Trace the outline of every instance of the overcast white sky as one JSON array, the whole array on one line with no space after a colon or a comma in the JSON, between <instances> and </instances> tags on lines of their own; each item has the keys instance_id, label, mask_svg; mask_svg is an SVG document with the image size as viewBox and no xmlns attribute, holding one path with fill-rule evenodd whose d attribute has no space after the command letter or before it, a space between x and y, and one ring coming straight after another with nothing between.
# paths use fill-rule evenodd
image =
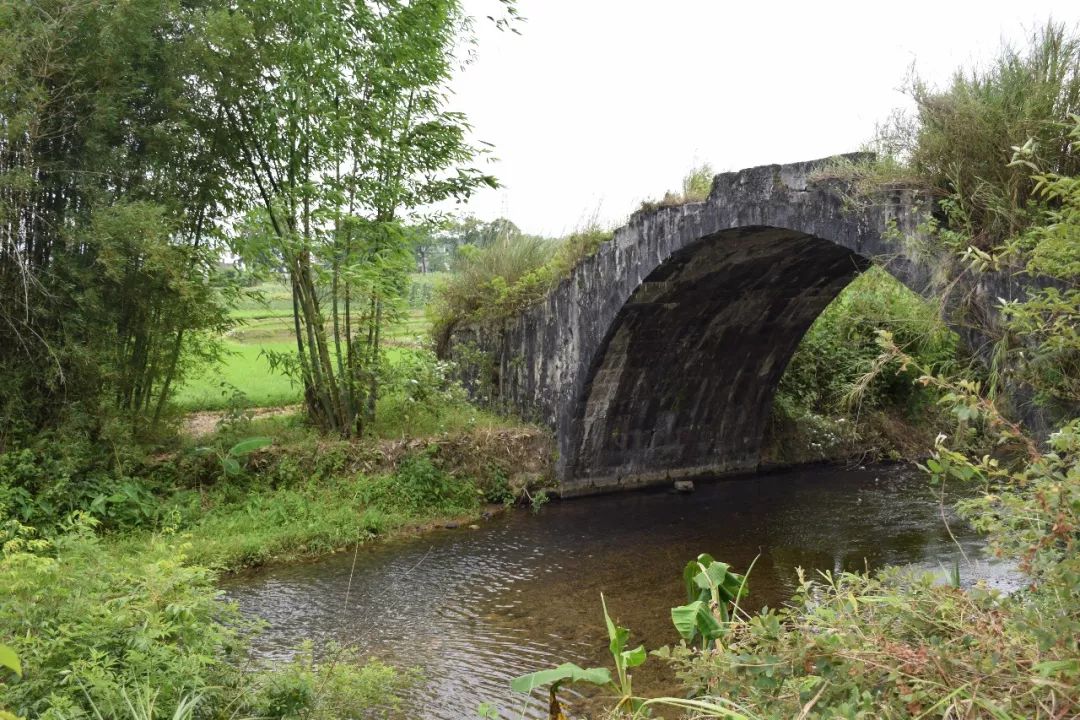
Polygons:
<instances>
[{"instance_id":1,"label":"overcast white sky","mask_svg":"<svg viewBox=\"0 0 1080 720\"><path fill-rule=\"evenodd\" d=\"M495 144L492 170L505 187L478 193L467 206L454 209L488 220L506 215L528 232L557 235L571 231L597 212L603 223L620 224L641 200L677 188L689 167L707 161L719 172L769 163L811 159L858 149L893 108L909 105L900 89L913 63L920 76L941 85L955 68L990 59L1004 39L1020 41L1051 16L1074 27L1080 25L1080 2L1073 0L834 2L829 1L707 0L519 0L521 35L498 31L486 19L477 22L477 57L453 82L453 108L467 113L477 138ZM500 9L497 0L465 0L466 11L481 18Z\"/></svg>"}]
</instances>

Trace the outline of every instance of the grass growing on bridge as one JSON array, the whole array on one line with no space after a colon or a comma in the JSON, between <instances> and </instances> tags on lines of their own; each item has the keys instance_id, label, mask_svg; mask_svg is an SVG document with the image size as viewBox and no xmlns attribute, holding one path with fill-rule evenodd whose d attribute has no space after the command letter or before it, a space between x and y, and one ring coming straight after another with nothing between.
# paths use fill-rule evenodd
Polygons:
<instances>
[{"instance_id":1,"label":"grass growing on bridge","mask_svg":"<svg viewBox=\"0 0 1080 720\"><path fill-rule=\"evenodd\" d=\"M431 308L432 332L438 343L443 343L457 323L491 321L513 316L541 300L582 262L596 253L601 244L611 239L613 233L595 224L591 224L557 241L525 237L494 243L458 259L454 270L438 288Z\"/></svg>"},{"instance_id":2,"label":"grass growing on bridge","mask_svg":"<svg viewBox=\"0 0 1080 720\"><path fill-rule=\"evenodd\" d=\"M710 163L703 163L689 171L683 179L680 191L667 191L660 200L643 200L638 210L639 213L649 213L661 208L681 206L693 202L700 202L705 201L711 191L715 173Z\"/></svg>"}]
</instances>

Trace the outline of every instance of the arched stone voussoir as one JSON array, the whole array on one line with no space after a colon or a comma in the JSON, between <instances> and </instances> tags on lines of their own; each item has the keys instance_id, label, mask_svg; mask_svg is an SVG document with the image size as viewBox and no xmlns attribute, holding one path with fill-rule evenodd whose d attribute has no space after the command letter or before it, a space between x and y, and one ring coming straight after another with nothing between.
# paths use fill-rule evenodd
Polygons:
<instances>
[{"instance_id":1,"label":"arched stone voussoir","mask_svg":"<svg viewBox=\"0 0 1080 720\"><path fill-rule=\"evenodd\" d=\"M851 204L843 184L810 180L823 161L759 167L717 176L706 201L638 213L541 302L497 327L459 327L451 337L452 354L464 364L471 389L555 430L559 452L556 469L563 493L571 495L664 482L679 477L755 470L776 385L806 329L842 288L875 260L918 293L928 289L933 266L905 256L902 244L891 238L916 234L933 206L910 189L886 192L874 203Z\"/></svg>"}]
</instances>

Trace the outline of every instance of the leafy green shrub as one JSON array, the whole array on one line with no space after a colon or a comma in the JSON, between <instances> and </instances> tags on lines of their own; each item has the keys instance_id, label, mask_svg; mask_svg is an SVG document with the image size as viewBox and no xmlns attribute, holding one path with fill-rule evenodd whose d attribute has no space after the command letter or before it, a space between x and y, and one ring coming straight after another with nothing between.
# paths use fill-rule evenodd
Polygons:
<instances>
[{"instance_id":1,"label":"leafy green shrub","mask_svg":"<svg viewBox=\"0 0 1080 720\"><path fill-rule=\"evenodd\" d=\"M517 500L517 494L512 486L506 473L493 463L487 474L486 482L481 485L480 489L483 501L487 503L498 503L506 505L510 505Z\"/></svg>"},{"instance_id":2,"label":"leafy green shrub","mask_svg":"<svg viewBox=\"0 0 1080 720\"><path fill-rule=\"evenodd\" d=\"M435 291L440 312L449 319L468 317L495 303L499 296L524 278L542 267L551 251L551 241L532 236L520 236L479 248L467 245L459 249L459 255L452 267L452 273L437 286Z\"/></svg>"},{"instance_id":3,"label":"leafy green shrub","mask_svg":"<svg viewBox=\"0 0 1080 720\"><path fill-rule=\"evenodd\" d=\"M455 325L464 321L495 320L511 316L542 299L581 262L595 253L601 244L612 237L612 233L592 224L557 242L529 236L521 236L478 249L472 248L461 254L450 276L437 287L435 302L432 307L432 332L438 345L443 344Z\"/></svg>"},{"instance_id":4,"label":"leafy green shrub","mask_svg":"<svg viewBox=\"0 0 1080 720\"><path fill-rule=\"evenodd\" d=\"M246 709L256 717L277 718L305 718L309 720L336 720L349 717L381 717L400 708L402 692L417 680L417 672L401 671L375 660L364 662L350 650L332 645L322 648L317 660L311 642L306 642L292 661L269 672L261 673L254 682L255 688L250 699L245 701Z\"/></svg>"},{"instance_id":5,"label":"leafy green shrub","mask_svg":"<svg viewBox=\"0 0 1080 720\"><path fill-rule=\"evenodd\" d=\"M1027 169L1034 184L1033 216L1036 223L1007 241L996 257L988 256L992 265L1006 264L1021 267L1023 272L1035 278L1053 278L1055 285L1034 289L1025 300L1007 303L1003 308L1008 334L1001 343L1019 379L1034 388L1037 401L1066 417L1080 409L1080 240L1080 167L1073 177L1050 171L1040 166L1031 143L1016 149L1011 165ZM1074 145L1080 143L1080 115L1073 116L1068 138Z\"/></svg>"},{"instance_id":6,"label":"leafy green shrub","mask_svg":"<svg viewBox=\"0 0 1080 720\"><path fill-rule=\"evenodd\" d=\"M372 432L383 437L424 435L438 427L443 415L466 402L463 387L452 377L453 363L440 359L430 350L402 350L393 364L389 364L383 379L381 406L376 421L377 427L371 428Z\"/></svg>"},{"instance_id":7,"label":"leafy green shrub","mask_svg":"<svg viewBox=\"0 0 1080 720\"><path fill-rule=\"evenodd\" d=\"M55 528L69 513L86 510L97 518L103 530L120 530L153 526L158 520L157 500L150 481L138 474L141 459L134 445L91 440L77 433L57 432L41 434L31 445L0 453L0 502L25 522L47 529Z\"/></svg>"},{"instance_id":8,"label":"leafy green shrub","mask_svg":"<svg viewBox=\"0 0 1080 720\"><path fill-rule=\"evenodd\" d=\"M68 530L47 541L9 519L0 530L4 550L0 562L0 637L18 652L24 665L24 677L5 688L5 701L17 714L32 717L69 717L91 711L91 703L109 717L126 714L125 693L148 685L158 691L161 706L175 706L184 698L196 693L211 706L223 697L223 687L235 682L234 660L243 647L243 623L233 610L219 602L212 572L186 564L184 546L173 538L152 538L134 555L110 552L93 533L93 520L76 514L68 524Z\"/></svg>"},{"instance_id":9,"label":"leafy green shrub","mask_svg":"<svg viewBox=\"0 0 1080 720\"><path fill-rule=\"evenodd\" d=\"M375 479L370 487L362 494L366 502L382 507L402 510L414 515L436 512L450 514L466 512L477 508L481 493L472 481L459 478L437 467L432 461L430 451L407 455L400 461L394 474Z\"/></svg>"}]
</instances>

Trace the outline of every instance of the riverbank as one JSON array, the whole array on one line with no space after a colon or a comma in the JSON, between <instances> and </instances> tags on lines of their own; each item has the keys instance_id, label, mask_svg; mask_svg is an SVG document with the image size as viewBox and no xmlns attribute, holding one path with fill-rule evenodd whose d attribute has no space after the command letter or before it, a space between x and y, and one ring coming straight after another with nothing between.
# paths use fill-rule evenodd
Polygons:
<instances>
[{"instance_id":1,"label":"riverbank","mask_svg":"<svg viewBox=\"0 0 1080 720\"><path fill-rule=\"evenodd\" d=\"M324 439L300 424L278 417L223 428L216 435L146 460L118 481L113 503L70 514L55 527L40 531L9 517L0 527L0 587L0 641L14 649L29 672L5 689L5 707L24 717L72 717L89 696L107 717L123 716L128 699L152 701L169 712L195 702L200 717L282 715L281 702L310 717L337 717L328 709L391 706L410 673L340 652L341 662L317 668L311 660L253 672L246 648L257 627L220 600L219 577L254 568L318 557L359 545L401 538L435 527L476 522L495 505L510 505L521 497L540 498L550 475L551 441L544 431L512 423L466 428L422 438L353 442ZM245 454L234 451L254 436L273 442ZM108 530L129 515L137 517L142 527Z\"/></svg>"},{"instance_id":2,"label":"riverbank","mask_svg":"<svg viewBox=\"0 0 1080 720\"><path fill-rule=\"evenodd\" d=\"M153 530L109 534L108 543L118 551L136 553L154 536L166 534L182 540L188 561L228 575L265 566L312 560L370 542L408 537L436 528L467 526L517 503L541 505L557 490L552 474L554 443L548 431L507 421L464 427L425 437L386 438L351 441L327 438L306 427L298 414L270 413L187 441L183 449L158 458L143 471L160 487L173 488L160 497L159 519ZM778 419L762 457L762 466L775 470L842 463L922 460L933 446L927 430L896 413L868 413L858 425L846 425L843 418L820 418L800 424L789 418ZM222 471L221 458L228 448L251 437L265 437L269 444L245 456L240 472L230 475Z\"/></svg>"},{"instance_id":3,"label":"riverbank","mask_svg":"<svg viewBox=\"0 0 1080 720\"><path fill-rule=\"evenodd\" d=\"M777 469L820 463L922 462L932 452L938 428L947 426L942 413L933 407L923 408L923 416L917 420L907 409L897 407L871 408L864 412L841 415L820 414L804 408L774 408L761 453L761 468Z\"/></svg>"},{"instance_id":4,"label":"riverbank","mask_svg":"<svg viewBox=\"0 0 1080 720\"><path fill-rule=\"evenodd\" d=\"M511 423L457 430L426 437L356 441L329 439L282 418L252 424L241 433L231 430L208 442L211 447L228 448L242 433L265 434L273 443L246 456L241 477L223 478L214 453L182 452L162 462L153 472L160 477L188 477L187 487L172 494L166 514L175 518L189 544L191 561L227 572L321 556L367 541L416 533L426 528L471 523L496 507L544 497L551 488L552 440L540 429Z\"/></svg>"}]
</instances>

